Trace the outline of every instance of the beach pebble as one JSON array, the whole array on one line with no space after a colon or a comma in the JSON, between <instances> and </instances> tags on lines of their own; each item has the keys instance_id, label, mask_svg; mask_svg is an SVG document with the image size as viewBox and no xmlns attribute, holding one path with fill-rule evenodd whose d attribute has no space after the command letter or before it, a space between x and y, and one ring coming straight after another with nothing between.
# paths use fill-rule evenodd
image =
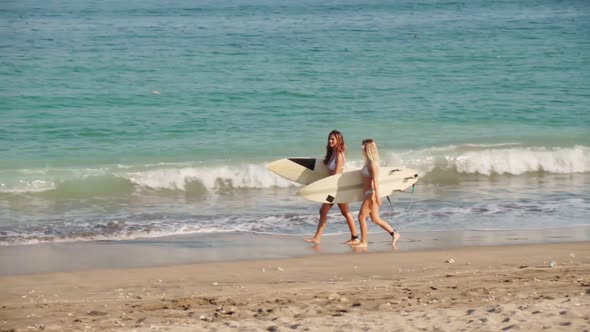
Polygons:
<instances>
[{"instance_id":1,"label":"beach pebble","mask_svg":"<svg viewBox=\"0 0 590 332\"><path fill-rule=\"evenodd\" d=\"M278 267L277 270L280 271L285 271L282 267Z\"/></svg>"},{"instance_id":2,"label":"beach pebble","mask_svg":"<svg viewBox=\"0 0 590 332\"><path fill-rule=\"evenodd\" d=\"M201 315L199 318L199 319L204 321L211 322L212 320L212 318L210 317L204 316L206 315Z\"/></svg>"},{"instance_id":3,"label":"beach pebble","mask_svg":"<svg viewBox=\"0 0 590 332\"><path fill-rule=\"evenodd\" d=\"M447 260L446 263L450 263L451 264L455 262L456 261L452 258L451 258Z\"/></svg>"},{"instance_id":4,"label":"beach pebble","mask_svg":"<svg viewBox=\"0 0 590 332\"><path fill-rule=\"evenodd\" d=\"M554 261L550 261L552 262L549 262L549 267L553 268L554 267L558 264Z\"/></svg>"},{"instance_id":5,"label":"beach pebble","mask_svg":"<svg viewBox=\"0 0 590 332\"><path fill-rule=\"evenodd\" d=\"M220 306L216 308L216 312L227 315L232 315L237 312L237 308L235 307L231 307L227 308Z\"/></svg>"}]
</instances>

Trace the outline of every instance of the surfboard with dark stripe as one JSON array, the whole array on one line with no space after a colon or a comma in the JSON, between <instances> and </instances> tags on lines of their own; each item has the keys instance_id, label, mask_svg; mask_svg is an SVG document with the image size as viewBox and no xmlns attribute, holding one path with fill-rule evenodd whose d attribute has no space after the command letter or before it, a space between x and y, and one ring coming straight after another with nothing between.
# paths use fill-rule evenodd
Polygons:
<instances>
[{"instance_id":1,"label":"surfboard with dark stripe","mask_svg":"<svg viewBox=\"0 0 590 332\"><path fill-rule=\"evenodd\" d=\"M271 162L271 163L265 166L267 169L280 176L287 179L303 185L309 184L326 177L329 175L329 171L326 165L324 165L322 159L316 158L286 158Z\"/></svg>"}]
</instances>

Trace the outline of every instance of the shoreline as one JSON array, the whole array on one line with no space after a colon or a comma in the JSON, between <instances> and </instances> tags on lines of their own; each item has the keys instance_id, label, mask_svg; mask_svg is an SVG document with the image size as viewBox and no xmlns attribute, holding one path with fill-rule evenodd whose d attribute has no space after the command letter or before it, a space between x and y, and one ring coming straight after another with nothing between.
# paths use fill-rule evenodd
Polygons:
<instances>
[{"instance_id":1,"label":"shoreline","mask_svg":"<svg viewBox=\"0 0 590 332\"><path fill-rule=\"evenodd\" d=\"M48 330L53 331L184 331L207 330L232 331L305 331L309 330L346 331L445 331L476 330L481 331L514 330L589 331L590 322L590 242L488 246L400 252L373 252L351 255L322 255L294 258L222 262L169 266L37 274L18 276L0 276L2 305L0 313L0 331Z\"/></svg>"},{"instance_id":2,"label":"shoreline","mask_svg":"<svg viewBox=\"0 0 590 332\"><path fill-rule=\"evenodd\" d=\"M359 251L341 243L347 239L348 234L324 235L321 245L313 246L303 241L304 236L296 235L277 235L242 233L217 233L215 234L190 234L157 238L116 241L103 241L52 243L0 247L0 276L112 269L123 269L210 263L217 262L233 262L274 259L281 259L333 255L345 255L358 254ZM402 233L398 252L407 252L488 246L493 247L519 245L586 242L590 240L590 226L573 227L556 229L473 231L431 231ZM392 252L389 236L383 232L369 234L369 248L362 252Z\"/></svg>"}]
</instances>

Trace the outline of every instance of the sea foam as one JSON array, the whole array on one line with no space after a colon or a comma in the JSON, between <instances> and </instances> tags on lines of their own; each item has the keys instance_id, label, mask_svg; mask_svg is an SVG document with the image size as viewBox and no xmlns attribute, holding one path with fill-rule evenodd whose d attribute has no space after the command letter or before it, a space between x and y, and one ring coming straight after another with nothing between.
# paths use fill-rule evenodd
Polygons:
<instances>
[{"instance_id":1,"label":"sea foam","mask_svg":"<svg viewBox=\"0 0 590 332\"><path fill-rule=\"evenodd\" d=\"M265 163L258 164L233 162L214 166L205 166L187 163L169 164L134 165L75 169L58 169L35 172L29 170L22 172L1 173L0 193L16 194L29 193L47 193L59 197L69 196L82 197L101 195L123 194L143 190L164 190L186 192L215 192L248 189L286 188L300 185L282 178L264 168ZM569 174L590 172L590 147L583 146L563 147L528 147L509 145L467 145L436 147L426 149L402 151L382 151L382 164L397 167L405 167L415 169L422 178L436 179L444 182L445 178L475 175L489 176L494 175L509 175L514 176L540 173ZM344 170L349 171L362 167L363 161L350 158Z\"/></svg>"},{"instance_id":2,"label":"sea foam","mask_svg":"<svg viewBox=\"0 0 590 332\"><path fill-rule=\"evenodd\" d=\"M461 174L476 174L489 176L493 174L520 175L527 173L541 172L561 174L590 172L590 147L578 146L562 148L532 147L504 147L468 145L470 146L450 146L442 148L425 149L416 151L390 152L386 154L385 163L413 168L424 174L438 171L451 170Z\"/></svg>"},{"instance_id":3,"label":"sea foam","mask_svg":"<svg viewBox=\"0 0 590 332\"><path fill-rule=\"evenodd\" d=\"M245 165L208 167L164 168L118 175L125 178L138 186L155 189L186 190L188 183L197 182L209 191L220 190L231 188L257 188L286 187L293 186L293 183L289 181L276 176L264 168L263 165L256 165L249 164Z\"/></svg>"}]
</instances>

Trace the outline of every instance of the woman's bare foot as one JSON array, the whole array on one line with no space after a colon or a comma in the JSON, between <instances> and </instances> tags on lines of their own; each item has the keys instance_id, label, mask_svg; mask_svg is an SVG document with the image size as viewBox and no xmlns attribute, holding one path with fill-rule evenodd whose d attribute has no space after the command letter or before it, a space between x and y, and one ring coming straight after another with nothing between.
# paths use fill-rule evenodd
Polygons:
<instances>
[{"instance_id":1,"label":"woman's bare foot","mask_svg":"<svg viewBox=\"0 0 590 332\"><path fill-rule=\"evenodd\" d=\"M359 241L358 237L355 236L349 240L344 242L344 244L351 245L355 245L360 243L360 239Z\"/></svg>"},{"instance_id":2,"label":"woman's bare foot","mask_svg":"<svg viewBox=\"0 0 590 332\"><path fill-rule=\"evenodd\" d=\"M392 246L394 249L398 249L397 242L401 236L399 233L394 231L392 238Z\"/></svg>"},{"instance_id":3,"label":"woman's bare foot","mask_svg":"<svg viewBox=\"0 0 590 332\"><path fill-rule=\"evenodd\" d=\"M315 238L312 238L304 239L304 241L318 245L320 244L320 239L318 239L314 237Z\"/></svg>"},{"instance_id":4,"label":"woman's bare foot","mask_svg":"<svg viewBox=\"0 0 590 332\"><path fill-rule=\"evenodd\" d=\"M358 248L364 248L368 247L368 243L366 242L359 242L359 243L352 245L351 246L351 247Z\"/></svg>"}]
</instances>

